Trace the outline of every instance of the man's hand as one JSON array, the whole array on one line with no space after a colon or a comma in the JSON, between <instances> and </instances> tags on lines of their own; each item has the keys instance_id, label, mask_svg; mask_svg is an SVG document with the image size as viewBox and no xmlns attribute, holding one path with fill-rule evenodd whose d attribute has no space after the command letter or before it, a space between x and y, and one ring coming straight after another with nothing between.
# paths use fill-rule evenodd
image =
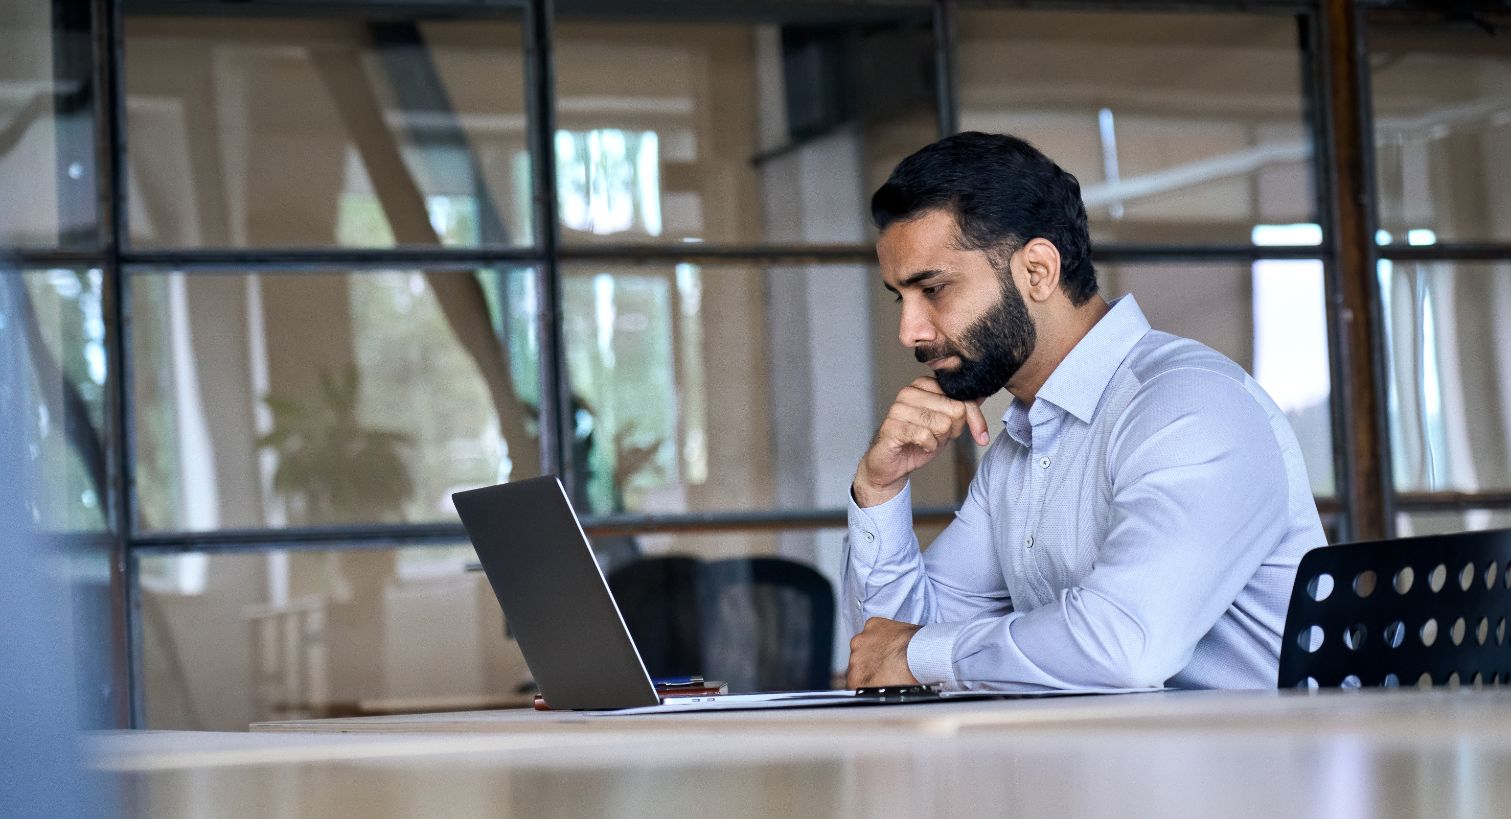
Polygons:
<instances>
[{"instance_id":1,"label":"man's hand","mask_svg":"<svg viewBox=\"0 0 1511 819\"><path fill-rule=\"evenodd\" d=\"M854 689L869 686L892 685L914 685L918 682L911 672L907 660L907 647L913 635L922 626L879 617L868 618L862 631L853 637L850 643L851 650L846 680L847 688Z\"/></svg>"},{"instance_id":2,"label":"man's hand","mask_svg":"<svg viewBox=\"0 0 1511 819\"><path fill-rule=\"evenodd\" d=\"M869 507L884 503L899 493L910 474L933 460L942 449L968 426L976 443L983 445L989 442L988 428L979 402L963 402L950 399L945 395L934 377L925 376L917 379L901 391L880 426L858 468L852 486L852 493L859 507Z\"/></svg>"}]
</instances>

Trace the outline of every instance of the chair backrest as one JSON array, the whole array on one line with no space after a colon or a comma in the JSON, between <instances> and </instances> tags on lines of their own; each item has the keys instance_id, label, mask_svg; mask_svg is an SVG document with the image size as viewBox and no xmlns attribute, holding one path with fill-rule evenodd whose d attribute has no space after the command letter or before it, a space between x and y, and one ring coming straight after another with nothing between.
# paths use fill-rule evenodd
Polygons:
<instances>
[{"instance_id":1,"label":"chair backrest","mask_svg":"<svg viewBox=\"0 0 1511 819\"><path fill-rule=\"evenodd\" d=\"M1511 635L1506 634L1511 613L1511 529L1399 539L1316 548L1302 558L1293 588L1281 648L1278 687L1511 686Z\"/></svg>"},{"instance_id":2,"label":"chair backrest","mask_svg":"<svg viewBox=\"0 0 1511 819\"><path fill-rule=\"evenodd\" d=\"M683 556L666 556L634 561L612 571L607 578L609 588L651 678L682 676L703 673L698 587L701 564L697 558Z\"/></svg>"},{"instance_id":3,"label":"chair backrest","mask_svg":"<svg viewBox=\"0 0 1511 819\"><path fill-rule=\"evenodd\" d=\"M826 689L831 687L831 662L834 638L835 598L831 584L823 575L808 565L780 558L737 558L704 563L701 577L702 647L707 676L728 681L732 690L766 691Z\"/></svg>"},{"instance_id":4,"label":"chair backrest","mask_svg":"<svg viewBox=\"0 0 1511 819\"><path fill-rule=\"evenodd\" d=\"M829 687L835 612L834 592L828 580L810 566L781 558L742 558L705 562L684 555L643 559L611 573L608 583L651 677L699 674L728 683L731 691L820 689Z\"/></svg>"}]
</instances>

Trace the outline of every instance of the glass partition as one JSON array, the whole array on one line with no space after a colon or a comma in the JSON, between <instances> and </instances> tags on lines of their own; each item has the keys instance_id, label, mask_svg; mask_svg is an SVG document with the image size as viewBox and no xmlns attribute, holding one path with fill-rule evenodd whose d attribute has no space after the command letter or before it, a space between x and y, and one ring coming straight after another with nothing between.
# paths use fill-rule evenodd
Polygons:
<instances>
[{"instance_id":1,"label":"glass partition","mask_svg":"<svg viewBox=\"0 0 1511 819\"><path fill-rule=\"evenodd\" d=\"M343 247L533 245L530 166L526 136L522 26L512 20L385 20L131 16L126 25L127 180L131 242L140 247Z\"/></svg>"},{"instance_id":2,"label":"glass partition","mask_svg":"<svg viewBox=\"0 0 1511 819\"><path fill-rule=\"evenodd\" d=\"M1387 341L1388 403L1394 480L1397 491L1468 492L1511 489L1511 392L1504 375L1511 363L1511 332L1503 318L1511 308L1511 263L1421 263L1385 260L1378 263Z\"/></svg>"},{"instance_id":3,"label":"glass partition","mask_svg":"<svg viewBox=\"0 0 1511 819\"><path fill-rule=\"evenodd\" d=\"M93 108L94 92L91 77L89 6L81 3L57 3L46 0L12 0L0 6L0 104L0 247L91 247L98 244Z\"/></svg>"},{"instance_id":4,"label":"glass partition","mask_svg":"<svg viewBox=\"0 0 1511 819\"><path fill-rule=\"evenodd\" d=\"M567 16L555 28L556 114L555 148L562 238L566 245L709 243L864 243L871 237L868 198L899 160L938 136L931 36L923 23L875 20L862 24L599 22Z\"/></svg>"},{"instance_id":5,"label":"glass partition","mask_svg":"<svg viewBox=\"0 0 1511 819\"><path fill-rule=\"evenodd\" d=\"M537 296L533 269L478 271L390 271L235 274L136 273L131 277L134 422L140 529L160 531L398 522L454 521L450 492L539 474Z\"/></svg>"},{"instance_id":6,"label":"glass partition","mask_svg":"<svg viewBox=\"0 0 1511 819\"><path fill-rule=\"evenodd\" d=\"M1511 203L1511 48L1504 39L1467 21L1457 26L1398 23L1377 20L1368 27L1370 86L1373 109L1378 220L1381 244L1430 245L1440 241L1511 242L1511 222L1505 215Z\"/></svg>"},{"instance_id":7,"label":"glass partition","mask_svg":"<svg viewBox=\"0 0 1511 819\"><path fill-rule=\"evenodd\" d=\"M1255 224L1316 223L1311 131L1304 114L1302 62L1295 18L1282 16L1064 11L962 10L959 22L958 91L961 129L1013 133L1035 144L1080 180L1094 241L1130 244L1248 244Z\"/></svg>"}]
</instances>

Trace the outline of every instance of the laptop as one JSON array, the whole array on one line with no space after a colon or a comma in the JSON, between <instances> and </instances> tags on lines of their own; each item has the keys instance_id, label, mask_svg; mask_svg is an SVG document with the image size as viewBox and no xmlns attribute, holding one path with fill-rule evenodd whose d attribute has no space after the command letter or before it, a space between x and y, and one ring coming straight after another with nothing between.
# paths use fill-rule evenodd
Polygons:
<instances>
[{"instance_id":1,"label":"laptop","mask_svg":"<svg viewBox=\"0 0 1511 819\"><path fill-rule=\"evenodd\" d=\"M769 692L676 696L659 692L649 675L560 481L550 475L452 494L453 501L518 645L543 697L553 710L611 710L619 713L862 704L937 700L946 695L922 685L871 689Z\"/></svg>"}]
</instances>

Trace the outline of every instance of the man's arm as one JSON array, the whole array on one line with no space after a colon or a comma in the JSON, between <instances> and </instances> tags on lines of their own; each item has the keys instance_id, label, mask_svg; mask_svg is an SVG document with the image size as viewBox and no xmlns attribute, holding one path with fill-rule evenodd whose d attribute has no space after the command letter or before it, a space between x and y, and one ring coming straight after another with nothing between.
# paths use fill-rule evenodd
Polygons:
<instances>
[{"instance_id":1,"label":"man's arm","mask_svg":"<svg viewBox=\"0 0 1511 819\"><path fill-rule=\"evenodd\" d=\"M1278 543L1288 522L1288 483L1280 449L1265 411L1237 381L1201 370L1176 370L1157 377L1130 403L1113 435L1107 455L1113 494L1108 532L1093 569L1078 587L1065 590L1056 602L1025 613L1017 612L932 627L936 652L948 658L935 663L948 671L941 681L955 688L993 682L1050 688L1158 687L1188 664L1197 643L1216 623ZM910 653L918 654L926 629L911 638Z\"/></svg>"},{"instance_id":2,"label":"man's arm","mask_svg":"<svg viewBox=\"0 0 1511 819\"><path fill-rule=\"evenodd\" d=\"M906 639L894 646L901 633L917 631L916 625L1004 612L1011 604L990 538L990 515L986 489L992 457L989 451L957 516L923 555L914 534L908 476L968 426L986 431L978 405L948 401L931 378L923 378L903 391L880 429L852 484L841 608L847 629L859 642L853 645L851 679L856 685L909 682ZM898 422L920 417L939 429L920 444L918 424ZM884 646L873 638L883 632L889 638ZM899 473L903 476L900 485L887 484ZM917 413L914 402L925 405L926 413ZM890 458L892 450L902 450L900 459ZM888 657L872 656L883 651Z\"/></svg>"}]
</instances>

